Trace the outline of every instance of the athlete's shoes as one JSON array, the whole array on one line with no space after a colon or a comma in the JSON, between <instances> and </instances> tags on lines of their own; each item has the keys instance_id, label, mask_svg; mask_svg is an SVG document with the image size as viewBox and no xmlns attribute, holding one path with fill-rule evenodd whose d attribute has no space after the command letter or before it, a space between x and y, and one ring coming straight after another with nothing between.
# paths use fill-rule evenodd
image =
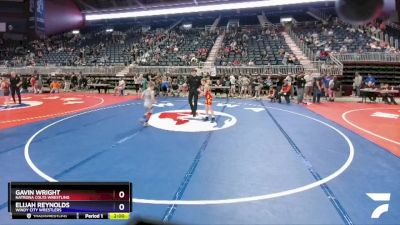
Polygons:
<instances>
[{"instance_id":1,"label":"athlete's shoes","mask_svg":"<svg viewBox=\"0 0 400 225\"><path fill-rule=\"evenodd\" d=\"M212 116L211 123L214 123L215 122L215 118L213 117Z\"/></svg>"},{"instance_id":2,"label":"athlete's shoes","mask_svg":"<svg viewBox=\"0 0 400 225\"><path fill-rule=\"evenodd\" d=\"M209 120L208 116L207 118L206 116L203 120L204 122L205 120L205 122Z\"/></svg>"},{"instance_id":3,"label":"athlete's shoes","mask_svg":"<svg viewBox=\"0 0 400 225\"><path fill-rule=\"evenodd\" d=\"M148 127L149 126L148 122L146 122L142 125L144 125L144 127Z\"/></svg>"}]
</instances>

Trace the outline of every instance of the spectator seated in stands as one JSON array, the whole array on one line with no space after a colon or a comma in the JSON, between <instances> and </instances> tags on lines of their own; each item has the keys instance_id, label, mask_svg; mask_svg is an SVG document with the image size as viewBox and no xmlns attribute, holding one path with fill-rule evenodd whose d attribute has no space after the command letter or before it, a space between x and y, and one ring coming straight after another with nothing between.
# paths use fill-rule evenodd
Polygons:
<instances>
[{"instance_id":1,"label":"spectator seated in stands","mask_svg":"<svg viewBox=\"0 0 400 225\"><path fill-rule=\"evenodd\" d=\"M391 52L390 47L387 43L379 41L374 37L372 35L380 31L380 24L372 24L365 26L355 27L348 25L333 23L324 24L320 23L316 23L314 26L298 25L293 29L303 42L314 52L336 52L361 53L373 51L374 52ZM342 45L346 45L347 51L343 48L341 50ZM324 60L327 58L322 56L319 59Z\"/></svg>"},{"instance_id":2,"label":"spectator seated in stands","mask_svg":"<svg viewBox=\"0 0 400 225\"><path fill-rule=\"evenodd\" d=\"M349 44L353 43L353 39L350 38L346 36L346 37L343 41L344 43Z\"/></svg>"},{"instance_id":3,"label":"spectator seated in stands","mask_svg":"<svg viewBox=\"0 0 400 225\"><path fill-rule=\"evenodd\" d=\"M339 52L342 53L347 53L348 50L346 45L344 45L340 48Z\"/></svg>"}]
</instances>

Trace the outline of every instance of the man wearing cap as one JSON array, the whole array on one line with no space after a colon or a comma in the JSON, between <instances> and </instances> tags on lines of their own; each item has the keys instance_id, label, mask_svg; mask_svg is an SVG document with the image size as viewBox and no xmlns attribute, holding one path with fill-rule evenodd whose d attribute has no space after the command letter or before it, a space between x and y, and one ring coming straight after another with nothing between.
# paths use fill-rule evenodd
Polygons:
<instances>
[{"instance_id":1,"label":"man wearing cap","mask_svg":"<svg viewBox=\"0 0 400 225\"><path fill-rule=\"evenodd\" d=\"M192 113L193 117L196 117L197 113L197 105L199 92L198 88L199 89L201 85L201 77L197 75L197 71L195 70L193 70L192 74L188 77L187 84L188 84L189 92L188 98Z\"/></svg>"}]
</instances>

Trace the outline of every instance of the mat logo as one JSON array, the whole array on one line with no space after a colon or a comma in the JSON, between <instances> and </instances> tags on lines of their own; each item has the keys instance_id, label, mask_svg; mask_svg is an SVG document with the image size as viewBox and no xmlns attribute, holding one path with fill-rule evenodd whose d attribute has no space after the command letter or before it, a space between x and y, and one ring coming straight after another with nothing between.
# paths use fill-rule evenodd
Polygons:
<instances>
[{"instance_id":1,"label":"mat logo","mask_svg":"<svg viewBox=\"0 0 400 225\"><path fill-rule=\"evenodd\" d=\"M398 119L400 116L400 115L388 113L380 112L376 112L374 113L370 116L377 117L392 119Z\"/></svg>"},{"instance_id":2,"label":"mat logo","mask_svg":"<svg viewBox=\"0 0 400 225\"><path fill-rule=\"evenodd\" d=\"M42 105L44 103L40 101L25 101L21 103L23 104L9 104L8 106L2 105L0 105L0 111L10 110L14 110L26 108Z\"/></svg>"},{"instance_id":3,"label":"mat logo","mask_svg":"<svg viewBox=\"0 0 400 225\"><path fill-rule=\"evenodd\" d=\"M186 110L172 110L158 113L153 115L149 120L149 124L154 127L165 130L181 132L199 132L214 131L224 129L232 126L236 124L237 119L231 115L221 112L214 112L216 118L216 122L212 123L209 121L202 121L206 117L204 110L198 111L198 116L194 117L192 116L190 111Z\"/></svg>"},{"instance_id":4,"label":"mat logo","mask_svg":"<svg viewBox=\"0 0 400 225\"><path fill-rule=\"evenodd\" d=\"M389 193L366 193L366 195L376 202L389 202L391 194ZM380 217L383 213L388 212L389 208L389 204L387 203L388 204L383 204L379 206L372 212L371 217L371 218L376 219L380 218Z\"/></svg>"}]
</instances>

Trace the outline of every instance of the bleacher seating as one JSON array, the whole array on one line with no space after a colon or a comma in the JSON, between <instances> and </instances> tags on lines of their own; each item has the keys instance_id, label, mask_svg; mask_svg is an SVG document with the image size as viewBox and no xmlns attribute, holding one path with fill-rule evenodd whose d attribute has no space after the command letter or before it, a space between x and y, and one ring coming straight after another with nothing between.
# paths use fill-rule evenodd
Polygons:
<instances>
[{"instance_id":1,"label":"bleacher seating","mask_svg":"<svg viewBox=\"0 0 400 225\"><path fill-rule=\"evenodd\" d=\"M226 34L223 46L220 51L216 61L215 65L219 66L228 65L269 65L281 65L285 64L285 52L286 54L286 59L292 52L281 34L275 29L271 28L263 30L259 27L255 28L247 28L237 29L233 28ZM294 64L299 64L299 62L295 60Z\"/></svg>"},{"instance_id":2,"label":"bleacher seating","mask_svg":"<svg viewBox=\"0 0 400 225\"><path fill-rule=\"evenodd\" d=\"M322 51L335 52L341 52L341 48L346 45L347 51L345 52L353 53L357 52L361 50L364 52L378 52L384 50L371 48L370 43L374 42L375 40L365 32L360 32L360 30L341 24L322 25L324 24L319 23L314 26L299 26L294 29L295 33L301 37L314 52ZM347 42L344 40L350 40Z\"/></svg>"},{"instance_id":3,"label":"bleacher seating","mask_svg":"<svg viewBox=\"0 0 400 225\"><path fill-rule=\"evenodd\" d=\"M177 28L164 35L162 39L157 45L152 48L142 48L141 50L146 54L139 63L146 66L180 66L197 65L198 62L204 62L207 58L208 54L212 47L217 36L217 33L212 33L206 32L203 28L201 29L197 28L188 30Z\"/></svg>"}]
</instances>

